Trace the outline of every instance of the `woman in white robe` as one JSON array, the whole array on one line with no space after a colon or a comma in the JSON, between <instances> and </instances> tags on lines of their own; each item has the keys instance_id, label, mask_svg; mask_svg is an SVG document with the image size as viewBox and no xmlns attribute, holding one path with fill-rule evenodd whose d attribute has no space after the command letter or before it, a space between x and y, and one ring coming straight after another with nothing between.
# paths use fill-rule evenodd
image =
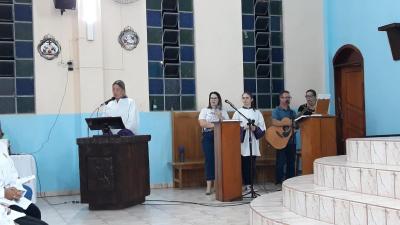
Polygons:
<instances>
[{"instance_id":1,"label":"woman in white robe","mask_svg":"<svg viewBox=\"0 0 400 225\"><path fill-rule=\"evenodd\" d=\"M121 117L126 129L111 129L112 134L117 134L123 136L131 136L137 134L139 126L139 113L136 105L134 100L126 96L125 85L123 81L118 80L113 83L112 88L113 96L114 100L111 101L105 106L103 116L108 117Z\"/></svg>"},{"instance_id":2,"label":"woman in white robe","mask_svg":"<svg viewBox=\"0 0 400 225\"><path fill-rule=\"evenodd\" d=\"M236 111L231 119L240 120L241 122L241 147L242 169L242 175L243 183L245 186L245 190L249 189L251 184L254 179L256 171L255 165L257 156L261 156L259 148L259 140L265 133L266 128L264 120L262 113L258 110L254 108L254 100L252 94L248 92L244 92L242 95L242 100L243 106L237 110L249 119L254 120L253 125L248 126L248 121ZM249 135L251 135L251 143L252 151L250 155ZM252 176L249 175L252 174Z\"/></svg>"}]
</instances>

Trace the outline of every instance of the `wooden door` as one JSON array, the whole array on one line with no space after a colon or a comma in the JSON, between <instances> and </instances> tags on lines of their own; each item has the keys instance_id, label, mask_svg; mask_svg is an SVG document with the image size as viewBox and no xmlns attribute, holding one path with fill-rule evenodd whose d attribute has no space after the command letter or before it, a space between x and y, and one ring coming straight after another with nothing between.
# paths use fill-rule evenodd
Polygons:
<instances>
[{"instance_id":1,"label":"wooden door","mask_svg":"<svg viewBox=\"0 0 400 225\"><path fill-rule=\"evenodd\" d=\"M336 109L338 133L338 154L345 154L345 142L346 138L365 137L365 119L364 96L364 79L362 65L353 65L351 66L345 66L337 69L336 86Z\"/></svg>"}]
</instances>

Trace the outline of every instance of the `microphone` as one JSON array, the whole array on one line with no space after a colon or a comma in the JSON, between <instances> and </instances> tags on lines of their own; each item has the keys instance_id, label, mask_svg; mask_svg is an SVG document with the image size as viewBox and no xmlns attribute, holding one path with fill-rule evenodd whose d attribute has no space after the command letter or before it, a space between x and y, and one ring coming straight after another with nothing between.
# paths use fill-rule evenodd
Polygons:
<instances>
[{"instance_id":1,"label":"microphone","mask_svg":"<svg viewBox=\"0 0 400 225\"><path fill-rule=\"evenodd\" d=\"M233 103L232 103L227 99L226 98L225 103L226 103L230 105L233 105Z\"/></svg>"},{"instance_id":2,"label":"microphone","mask_svg":"<svg viewBox=\"0 0 400 225\"><path fill-rule=\"evenodd\" d=\"M108 100L101 104L101 106L104 105L106 105L110 102L116 99L114 98L116 97L113 97L109 99Z\"/></svg>"}]
</instances>

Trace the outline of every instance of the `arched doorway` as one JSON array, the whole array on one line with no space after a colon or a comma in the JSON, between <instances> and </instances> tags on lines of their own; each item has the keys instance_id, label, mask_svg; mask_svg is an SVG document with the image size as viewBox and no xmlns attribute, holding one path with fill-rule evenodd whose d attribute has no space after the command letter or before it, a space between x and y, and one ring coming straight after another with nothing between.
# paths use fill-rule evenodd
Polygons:
<instances>
[{"instance_id":1,"label":"arched doorway","mask_svg":"<svg viewBox=\"0 0 400 225\"><path fill-rule=\"evenodd\" d=\"M337 121L336 125L337 133L337 144L338 154L346 154L346 147L345 140L348 138L365 137L366 133L365 116L364 73L363 58L361 52L355 47L351 45L345 45L338 50L333 60L335 88L335 101Z\"/></svg>"}]
</instances>

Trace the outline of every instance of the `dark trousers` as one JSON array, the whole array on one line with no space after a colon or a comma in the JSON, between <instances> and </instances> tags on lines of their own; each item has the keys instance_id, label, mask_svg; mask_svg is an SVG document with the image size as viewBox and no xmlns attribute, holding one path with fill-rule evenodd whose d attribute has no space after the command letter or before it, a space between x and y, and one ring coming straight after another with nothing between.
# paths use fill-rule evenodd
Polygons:
<instances>
[{"instance_id":1,"label":"dark trousers","mask_svg":"<svg viewBox=\"0 0 400 225\"><path fill-rule=\"evenodd\" d=\"M215 180L215 164L214 145L214 132L203 132L202 144L202 148L204 153L205 159L205 164L206 180L209 181Z\"/></svg>"},{"instance_id":2,"label":"dark trousers","mask_svg":"<svg viewBox=\"0 0 400 225\"><path fill-rule=\"evenodd\" d=\"M48 224L43 221L41 221L41 213L38 207L32 203L32 204L28 205L30 206L25 210L17 205L13 205L9 207L11 209L19 212L24 213L27 215L24 217L22 217L15 220L15 222L19 224L20 225L46 225Z\"/></svg>"},{"instance_id":3,"label":"dark trousers","mask_svg":"<svg viewBox=\"0 0 400 225\"><path fill-rule=\"evenodd\" d=\"M242 172L242 181L244 185L250 185L251 183L251 174L249 173L252 173L253 182L254 184L254 180L256 172L256 156L251 156L253 157L247 156L241 156ZM252 169L251 166L251 162L252 164Z\"/></svg>"},{"instance_id":4,"label":"dark trousers","mask_svg":"<svg viewBox=\"0 0 400 225\"><path fill-rule=\"evenodd\" d=\"M284 149L278 150L276 152L276 183L278 184L283 182L284 180L284 167L286 163L286 180L295 176L295 163L296 151L295 144L288 144Z\"/></svg>"}]
</instances>

